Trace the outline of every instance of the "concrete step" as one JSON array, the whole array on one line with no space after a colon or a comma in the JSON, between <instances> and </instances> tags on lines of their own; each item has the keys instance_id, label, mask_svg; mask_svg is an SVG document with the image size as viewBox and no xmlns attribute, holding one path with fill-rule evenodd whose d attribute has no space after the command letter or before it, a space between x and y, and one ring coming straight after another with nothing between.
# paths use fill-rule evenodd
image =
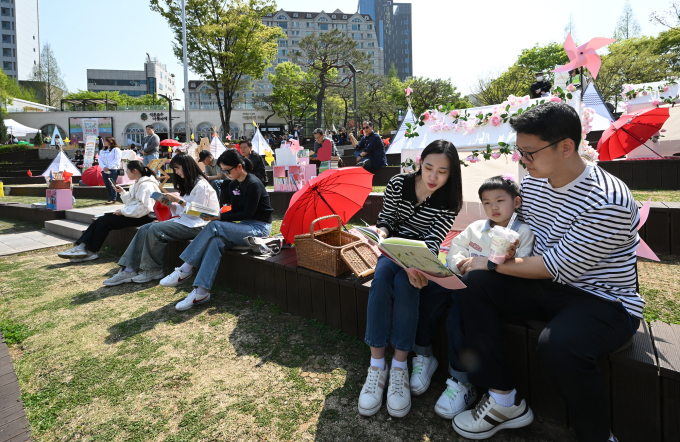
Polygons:
<instances>
[{"instance_id":1,"label":"concrete step","mask_svg":"<svg viewBox=\"0 0 680 442\"><path fill-rule=\"evenodd\" d=\"M65 215L66 219L72 221L88 225L92 223L92 219L94 216L103 214L108 212L112 212L123 206L118 205L114 206L107 206L103 205L101 206L91 207L87 208L66 210Z\"/></svg>"},{"instance_id":2,"label":"concrete step","mask_svg":"<svg viewBox=\"0 0 680 442\"><path fill-rule=\"evenodd\" d=\"M82 223L76 221L64 219L64 220L45 221L45 230L67 238L76 239L80 238L83 232L88 228L88 224Z\"/></svg>"}]
</instances>

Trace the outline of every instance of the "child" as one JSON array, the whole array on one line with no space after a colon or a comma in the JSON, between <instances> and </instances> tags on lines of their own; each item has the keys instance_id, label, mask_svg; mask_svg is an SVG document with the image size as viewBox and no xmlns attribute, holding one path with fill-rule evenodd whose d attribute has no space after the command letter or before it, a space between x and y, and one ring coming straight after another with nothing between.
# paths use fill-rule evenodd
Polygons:
<instances>
[{"instance_id":1,"label":"child","mask_svg":"<svg viewBox=\"0 0 680 442\"><path fill-rule=\"evenodd\" d=\"M447 382L447 387L435 406L435 413L444 418L451 419L472 405L476 398L476 391L469 382L466 368L459 359L465 359L465 345L461 321L465 316L461 314L456 291L441 291L429 297L421 297L419 312L419 321L415 348L416 356L412 361L411 391L415 396L424 393L430 385L432 375L438 366L438 361L433 357L431 344L436 330L437 318L443 314L447 306L454 301L447 320L447 332L449 340L449 373L451 377ZM468 261L477 257L488 258L491 242L490 229L495 226L509 227L520 234L515 257L524 257L531 256L534 243L534 236L528 225L515 220L512 226L507 226L513 214L521 205L520 188L510 174L487 179L479 189L478 193L488 219L474 222L453 239L446 259L448 267L457 275L465 275Z\"/></svg>"}]
</instances>

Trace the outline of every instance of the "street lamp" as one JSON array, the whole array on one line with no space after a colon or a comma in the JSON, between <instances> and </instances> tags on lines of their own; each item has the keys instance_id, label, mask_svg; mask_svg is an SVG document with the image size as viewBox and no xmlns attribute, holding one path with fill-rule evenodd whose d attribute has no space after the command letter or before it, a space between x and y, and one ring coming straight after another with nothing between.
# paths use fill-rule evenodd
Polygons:
<instances>
[{"instance_id":1,"label":"street lamp","mask_svg":"<svg viewBox=\"0 0 680 442\"><path fill-rule=\"evenodd\" d=\"M186 28L186 0L181 0L182 14L182 23L183 45L183 63L184 85L185 120L185 142L190 141L190 128L189 104L188 97L189 97L188 80L187 47Z\"/></svg>"},{"instance_id":2,"label":"street lamp","mask_svg":"<svg viewBox=\"0 0 680 442\"><path fill-rule=\"evenodd\" d=\"M361 70L357 70L351 62L347 61L346 65L350 70L353 74L354 98L354 122L355 136L359 135L358 134L357 125L357 97L356 74L364 72Z\"/></svg>"},{"instance_id":3,"label":"street lamp","mask_svg":"<svg viewBox=\"0 0 680 442\"><path fill-rule=\"evenodd\" d=\"M158 96L167 100L168 101L169 113L169 138L173 140L173 126L172 109L173 101L180 101L179 99L175 98L174 99L169 97L169 96L162 94L158 94ZM186 123L185 125L185 133L186 131Z\"/></svg>"}]
</instances>

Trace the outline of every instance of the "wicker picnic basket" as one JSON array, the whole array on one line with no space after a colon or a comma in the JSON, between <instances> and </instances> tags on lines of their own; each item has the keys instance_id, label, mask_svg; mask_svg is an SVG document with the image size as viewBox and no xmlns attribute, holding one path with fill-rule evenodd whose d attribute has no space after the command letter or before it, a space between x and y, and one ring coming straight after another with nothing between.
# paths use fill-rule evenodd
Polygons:
<instances>
[{"instance_id":1,"label":"wicker picnic basket","mask_svg":"<svg viewBox=\"0 0 680 442\"><path fill-rule=\"evenodd\" d=\"M64 180L60 180L54 179L49 181L49 185L48 188L51 189L71 189L71 182L68 182Z\"/></svg>"},{"instance_id":2,"label":"wicker picnic basket","mask_svg":"<svg viewBox=\"0 0 680 442\"><path fill-rule=\"evenodd\" d=\"M304 234L295 236L295 246L298 266L336 277L351 270L345 261L341 258L341 252L345 246L359 242L361 241L357 236L341 231L341 219L336 214L315 219L310 226L310 234ZM315 224L323 220L336 218L338 222L338 226L333 228L326 228L316 232L313 229Z\"/></svg>"},{"instance_id":3,"label":"wicker picnic basket","mask_svg":"<svg viewBox=\"0 0 680 442\"><path fill-rule=\"evenodd\" d=\"M370 275L374 273L377 264L378 256L372 248L367 244L363 242L352 244L343 247L340 253L342 258L357 278L362 278Z\"/></svg>"}]
</instances>

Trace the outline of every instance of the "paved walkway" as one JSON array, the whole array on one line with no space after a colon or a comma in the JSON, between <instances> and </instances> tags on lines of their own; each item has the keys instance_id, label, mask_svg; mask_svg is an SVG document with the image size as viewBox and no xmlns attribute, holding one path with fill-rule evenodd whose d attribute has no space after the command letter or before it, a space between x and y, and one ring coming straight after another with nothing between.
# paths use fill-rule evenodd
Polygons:
<instances>
[{"instance_id":1,"label":"paved walkway","mask_svg":"<svg viewBox=\"0 0 680 442\"><path fill-rule=\"evenodd\" d=\"M73 244L72 240L49 232L41 231L34 231L22 233L0 235L0 256L5 256L35 250L64 245Z\"/></svg>"}]
</instances>

